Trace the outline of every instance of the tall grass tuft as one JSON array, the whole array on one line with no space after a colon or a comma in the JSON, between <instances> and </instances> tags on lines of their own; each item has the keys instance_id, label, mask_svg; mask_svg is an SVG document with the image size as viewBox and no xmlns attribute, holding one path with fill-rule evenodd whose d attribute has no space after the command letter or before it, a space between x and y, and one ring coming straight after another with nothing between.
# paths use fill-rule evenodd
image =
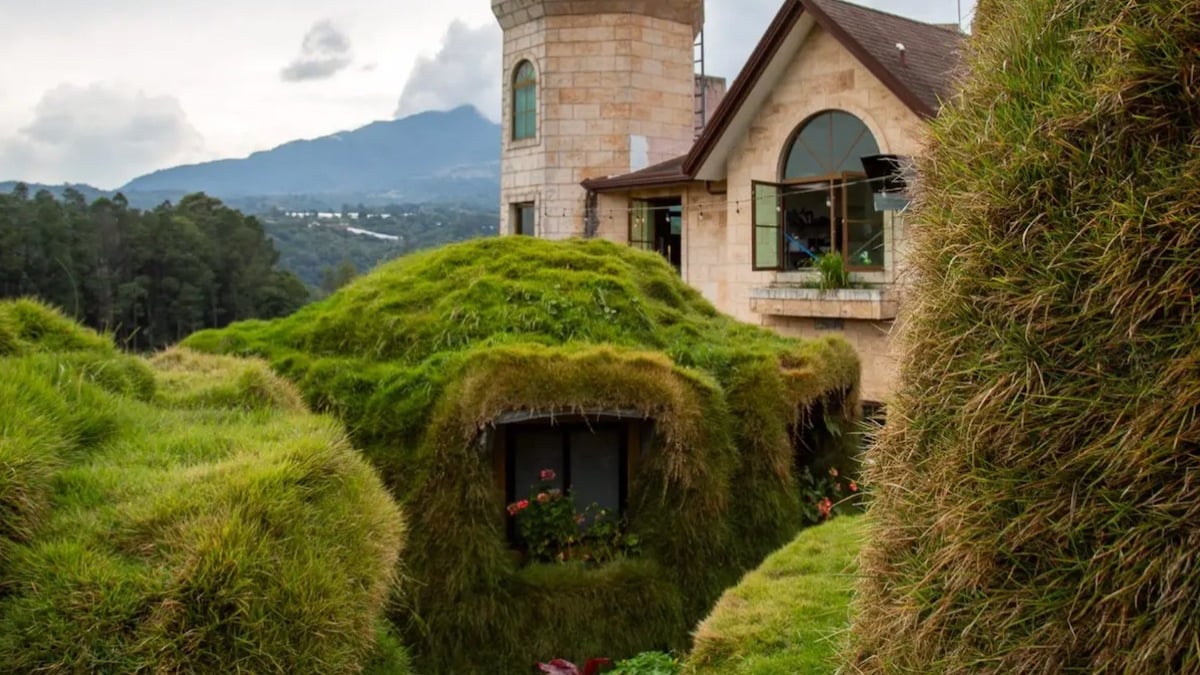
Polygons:
<instances>
[{"instance_id":1,"label":"tall grass tuft","mask_svg":"<svg viewBox=\"0 0 1200 675\"><path fill-rule=\"evenodd\" d=\"M929 149L919 161L921 184L911 251L914 280L898 338L903 351L899 390L889 408L889 422L872 454L871 542L864 554L850 659L857 673L1200 673L1200 669L1200 407L1200 59L1200 4L1190 0L1012 0L983 4L967 52L963 89L934 122Z\"/></svg>"},{"instance_id":2,"label":"tall grass tuft","mask_svg":"<svg viewBox=\"0 0 1200 675\"><path fill-rule=\"evenodd\" d=\"M148 361L120 354L109 341L35 302L0 302L0 334L15 336L0 359L0 648L0 672L298 672L355 673L383 656L374 644L396 577L396 562L403 534L399 511L368 464L354 452L336 422L307 412L294 388L261 363L174 350ZM403 674L404 654L385 638L386 661Z\"/></svg>"}]
</instances>

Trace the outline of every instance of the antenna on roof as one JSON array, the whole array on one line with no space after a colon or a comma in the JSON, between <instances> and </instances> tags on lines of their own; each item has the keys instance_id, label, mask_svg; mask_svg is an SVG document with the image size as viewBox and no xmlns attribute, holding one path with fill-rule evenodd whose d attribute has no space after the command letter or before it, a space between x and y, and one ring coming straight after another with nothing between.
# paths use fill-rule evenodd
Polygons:
<instances>
[{"instance_id":1,"label":"antenna on roof","mask_svg":"<svg viewBox=\"0 0 1200 675\"><path fill-rule=\"evenodd\" d=\"M963 20L962 13L962 7L961 0L957 0L957 8L958 24L958 28L961 33L962 30L962 24Z\"/></svg>"}]
</instances>

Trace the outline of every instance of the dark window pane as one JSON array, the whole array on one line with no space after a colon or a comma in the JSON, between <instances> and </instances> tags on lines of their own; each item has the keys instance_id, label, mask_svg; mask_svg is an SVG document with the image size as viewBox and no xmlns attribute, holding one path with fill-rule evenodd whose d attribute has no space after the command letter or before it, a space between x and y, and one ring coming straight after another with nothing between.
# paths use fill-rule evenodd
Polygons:
<instances>
[{"instance_id":1,"label":"dark window pane","mask_svg":"<svg viewBox=\"0 0 1200 675\"><path fill-rule=\"evenodd\" d=\"M812 267L819 256L832 250L830 213L831 212L829 183L819 183L800 186L789 190L784 199L785 240L787 256L787 268L792 269Z\"/></svg>"},{"instance_id":2,"label":"dark window pane","mask_svg":"<svg viewBox=\"0 0 1200 675\"><path fill-rule=\"evenodd\" d=\"M532 487L539 484L541 471L545 469L552 469L556 475L552 486L563 490L563 434L557 430L521 430L512 435L514 464L513 472L514 479L512 500L527 498Z\"/></svg>"},{"instance_id":3,"label":"dark window pane","mask_svg":"<svg viewBox=\"0 0 1200 675\"><path fill-rule=\"evenodd\" d=\"M572 494L578 511L583 513L590 505L595 504L615 514L620 512L620 431L614 430L580 431L572 433L570 438Z\"/></svg>"},{"instance_id":4,"label":"dark window pane","mask_svg":"<svg viewBox=\"0 0 1200 675\"><path fill-rule=\"evenodd\" d=\"M877 142L863 122L851 114L839 111L829 111L813 117L797 135L792 147L788 149L783 178L787 180L829 176L845 172L862 172L861 157L879 153Z\"/></svg>"}]
</instances>

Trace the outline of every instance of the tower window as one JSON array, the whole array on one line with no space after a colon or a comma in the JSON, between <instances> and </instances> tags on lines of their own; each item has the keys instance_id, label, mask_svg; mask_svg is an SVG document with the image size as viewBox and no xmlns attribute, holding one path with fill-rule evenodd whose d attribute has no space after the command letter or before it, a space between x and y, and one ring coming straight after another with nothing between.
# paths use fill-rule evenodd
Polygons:
<instances>
[{"instance_id":1,"label":"tower window","mask_svg":"<svg viewBox=\"0 0 1200 675\"><path fill-rule=\"evenodd\" d=\"M520 235L528 235L532 236L536 234L535 225L535 217L536 211L534 202L525 202L513 204L513 234Z\"/></svg>"},{"instance_id":2,"label":"tower window","mask_svg":"<svg viewBox=\"0 0 1200 675\"><path fill-rule=\"evenodd\" d=\"M537 131L537 74L531 62L523 61L518 64L514 75L512 108L513 140L521 140L535 138Z\"/></svg>"}]
</instances>

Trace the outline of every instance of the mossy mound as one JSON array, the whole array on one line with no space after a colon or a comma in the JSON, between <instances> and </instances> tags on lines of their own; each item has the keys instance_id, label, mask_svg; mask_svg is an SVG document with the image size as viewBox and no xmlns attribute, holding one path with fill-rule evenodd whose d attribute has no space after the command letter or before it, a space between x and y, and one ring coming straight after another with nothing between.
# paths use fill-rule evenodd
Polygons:
<instances>
[{"instance_id":1,"label":"mossy mound","mask_svg":"<svg viewBox=\"0 0 1200 675\"><path fill-rule=\"evenodd\" d=\"M262 356L300 387L311 406L335 412L405 505L412 529L404 567L416 589L395 617L421 668L434 672L527 672L537 659L629 656L647 649L685 646L689 629L726 585L794 535L801 523L790 431L817 401L824 410L811 460L845 464L857 407L858 361L851 347L839 339L802 343L721 316L659 257L600 241L553 242L515 237L471 242L399 259L285 320L244 323L191 336L184 344L199 350ZM629 480L626 517L644 545L644 555L599 568L576 566L521 566L506 538L505 491L498 484L488 440L508 416L598 418L618 411L626 418L654 421L654 442Z\"/></svg>"},{"instance_id":2,"label":"mossy mound","mask_svg":"<svg viewBox=\"0 0 1200 675\"><path fill-rule=\"evenodd\" d=\"M20 344L0 359L0 564L0 672L358 672L374 652L375 637L393 579L402 533L399 512L370 467L353 452L336 422L306 413L293 387L260 364L176 351L149 362L117 353L110 342L37 303L0 302L0 313ZM263 385L279 394L268 404L257 390Z\"/></svg>"},{"instance_id":3,"label":"mossy mound","mask_svg":"<svg viewBox=\"0 0 1200 675\"><path fill-rule=\"evenodd\" d=\"M710 615L697 627L694 648L684 663L684 673L727 675L823 675L836 671L840 643L844 640L850 621L849 605L856 578L856 558L865 535L860 516L843 516L800 533L794 541L771 555L736 586L725 592Z\"/></svg>"},{"instance_id":4,"label":"mossy mound","mask_svg":"<svg viewBox=\"0 0 1200 675\"><path fill-rule=\"evenodd\" d=\"M919 163L921 192L908 257L914 272L902 329L900 384L869 472L875 493L853 633L855 668L869 673L1200 673L1200 527L1200 301L1200 87L1196 46L1200 41L1200 4L1190 0L1012 0L983 3L967 52L964 88L935 121L929 150Z\"/></svg>"}]
</instances>

